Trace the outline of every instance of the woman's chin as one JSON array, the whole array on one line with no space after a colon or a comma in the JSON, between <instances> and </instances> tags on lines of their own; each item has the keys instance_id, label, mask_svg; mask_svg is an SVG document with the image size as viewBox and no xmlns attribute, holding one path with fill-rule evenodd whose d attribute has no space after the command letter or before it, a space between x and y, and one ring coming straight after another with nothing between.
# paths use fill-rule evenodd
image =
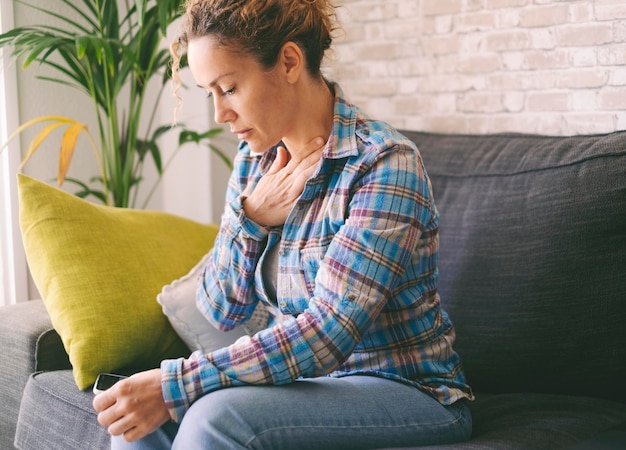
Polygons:
<instances>
[{"instance_id":1,"label":"woman's chin","mask_svg":"<svg viewBox=\"0 0 626 450\"><path fill-rule=\"evenodd\" d=\"M264 153L268 150L274 147L280 143L280 141L272 143L265 141L262 142L258 140L252 139L246 141L250 149L254 153Z\"/></svg>"}]
</instances>

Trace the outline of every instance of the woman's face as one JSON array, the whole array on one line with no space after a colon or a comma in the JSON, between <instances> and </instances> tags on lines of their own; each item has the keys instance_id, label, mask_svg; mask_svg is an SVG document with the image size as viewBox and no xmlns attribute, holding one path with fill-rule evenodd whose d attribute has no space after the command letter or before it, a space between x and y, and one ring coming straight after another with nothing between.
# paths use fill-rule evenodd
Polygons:
<instances>
[{"instance_id":1,"label":"woman's face","mask_svg":"<svg viewBox=\"0 0 626 450\"><path fill-rule=\"evenodd\" d=\"M255 58L219 44L210 36L189 40L187 47L187 53L189 66L196 83L207 91L213 100L215 111L215 122L228 124L232 133L236 134L239 139L247 141L253 151L262 153L279 142L292 126L294 103L290 87L280 69L280 64L270 70L265 69Z\"/></svg>"}]
</instances>

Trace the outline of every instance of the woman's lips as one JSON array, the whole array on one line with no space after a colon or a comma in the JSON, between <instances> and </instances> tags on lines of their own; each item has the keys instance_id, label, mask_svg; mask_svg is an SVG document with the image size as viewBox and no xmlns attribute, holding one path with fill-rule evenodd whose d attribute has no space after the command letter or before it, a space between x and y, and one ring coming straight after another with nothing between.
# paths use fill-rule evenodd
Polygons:
<instances>
[{"instance_id":1,"label":"woman's lips","mask_svg":"<svg viewBox=\"0 0 626 450\"><path fill-rule=\"evenodd\" d=\"M237 135L238 139L243 140L244 140L247 135L249 135L252 130L253 129L245 129L243 130L233 130L232 133Z\"/></svg>"}]
</instances>

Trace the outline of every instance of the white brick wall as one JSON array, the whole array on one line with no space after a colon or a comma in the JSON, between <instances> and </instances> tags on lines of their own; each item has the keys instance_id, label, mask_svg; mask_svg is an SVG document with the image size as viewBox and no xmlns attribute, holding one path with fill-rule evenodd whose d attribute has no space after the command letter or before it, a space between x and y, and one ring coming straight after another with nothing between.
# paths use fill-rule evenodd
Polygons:
<instances>
[{"instance_id":1,"label":"white brick wall","mask_svg":"<svg viewBox=\"0 0 626 450\"><path fill-rule=\"evenodd\" d=\"M335 40L335 55L325 69L329 77L341 83L349 98L364 108L370 115L386 120L399 127L428 131L461 133L518 132L564 135L609 132L626 128L626 0L343 0L337 2L342 29Z\"/></svg>"}]
</instances>

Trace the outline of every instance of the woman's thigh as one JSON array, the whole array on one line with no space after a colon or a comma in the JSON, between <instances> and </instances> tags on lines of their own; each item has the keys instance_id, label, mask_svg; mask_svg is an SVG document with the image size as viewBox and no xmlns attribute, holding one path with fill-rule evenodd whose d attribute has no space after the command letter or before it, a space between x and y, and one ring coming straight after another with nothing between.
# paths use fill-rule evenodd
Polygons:
<instances>
[{"instance_id":1,"label":"woman's thigh","mask_svg":"<svg viewBox=\"0 0 626 450\"><path fill-rule=\"evenodd\" d=\"M471 415L464 400L446 408L424 392L396 381L370 376L350 376L341 378L326 378L304 379L285 386L251 386L230 388L210 393L194 403L184 417L174 441L174 448L231 449L360 449L425 445L455 442L469 439L471 432Z\"/></svg>"}]
</instances>

